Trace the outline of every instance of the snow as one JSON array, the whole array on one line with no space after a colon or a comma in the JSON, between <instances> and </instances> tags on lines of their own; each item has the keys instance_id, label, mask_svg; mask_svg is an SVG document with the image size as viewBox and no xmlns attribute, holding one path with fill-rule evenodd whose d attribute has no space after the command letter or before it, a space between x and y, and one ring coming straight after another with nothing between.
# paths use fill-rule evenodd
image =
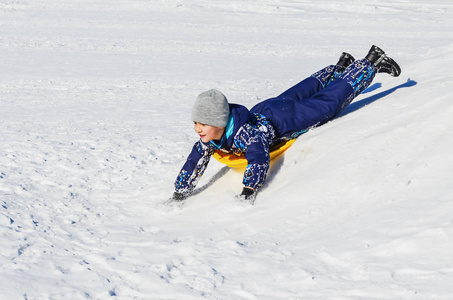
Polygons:
<instances>
[{"instance_id":1,"label":"snow","mask_svg":"<svg viewBox=\"0 0 453 300\"><path fill-rule=\"evenodd\" d=\"M0 299L407 299L450 299L453 292L453 243L452 122L453 3L446 0L340 1L242 0L220 1L192 0L0 1L0 141ZM345 110L338 119L306 133L271 168L268 180L253 206L240 204L235 197L241 190L242 171L229 170L213 160L199 186L201 191L179 208L161 204L171 196L176 176L197 137L190 122L190 110L197 94L214 87L224 92L231 101L249 106L276 95L326 65L335 63L343 50L362 58L375 43L401 64L403 72L398 79L379 73L370 88Z\"/></svg>"}]
</instances>

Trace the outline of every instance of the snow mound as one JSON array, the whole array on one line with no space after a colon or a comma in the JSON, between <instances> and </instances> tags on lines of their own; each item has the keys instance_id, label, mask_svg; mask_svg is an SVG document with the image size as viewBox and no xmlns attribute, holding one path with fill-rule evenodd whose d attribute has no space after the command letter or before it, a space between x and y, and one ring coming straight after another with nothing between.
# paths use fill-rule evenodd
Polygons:
<instances>
[{"instance_id":1,"label":"snow mound","mask_svg":"<svg viewBox=\"0 0 453 300\"><path fill-rule=\"evenodd\" d=\"M453 270L450 257L453 246L453 188L451 184L453 113L450 64L453 58L451 1L388 1L380 5L367 1L326 1L309 3L289 1L146 1L43 1L36 3L29 1L4 1L0 3L0 84L1 90L0 205L0 298L5 299L265 299L451 299ZM190 125L190 110L196 95L212 87L222 90L231 101L250 106L275 95L336 59L343 50L358 58L365 55L372 43L378 45L399 62L404 73L397 79L379 73L371 86L336 119L301 136L283 156L273 163L266 183L253 206L240 204L234 196L240 192L242 173L212 161L196 193L182 207L161 205L173 192L173 181L197 137Z\"/></svg>"}]
</instances>

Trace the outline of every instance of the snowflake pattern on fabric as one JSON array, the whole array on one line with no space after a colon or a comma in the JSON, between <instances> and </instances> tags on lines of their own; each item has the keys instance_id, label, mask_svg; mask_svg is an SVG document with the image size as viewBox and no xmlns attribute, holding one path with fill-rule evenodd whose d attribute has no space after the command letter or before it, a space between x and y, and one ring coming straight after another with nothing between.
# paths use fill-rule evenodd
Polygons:
<instances>
[{"instance_id":1,"label":"snowflake pattern on fabric","mask_svg":"<svg viewBox=\"0 0 453 300\"><path fill-rule=\"evenodd\" d=\"M354 91L354 98L364 91L371 83L374 78L376 74L376 67L369 61L365 59L361 59L356 61L349 66L344 72L338 75L334 74L334 76L339 76L337 77L347 81L352 87Z\"/></svg>"},{"instance_id":2,"label":"snowflake pattern on fabric","mask_svg":"<svg viewBox=\"0 0 453 300\"><path fill-rule=\"evenodd\" d=\"M328 86L338 78L343 79L349 83L355 92L342 104L341 110L342 110L351 103L353 99L363 92L372 82L376 74L376 67L369 61L365 59L361 59L354 62L345 69L343 67L332 65L326 67L315 73L311 76L317 79L322 84L324 88Z\"/></svg>"},{"instance_id":3,"label":"snowflake pattern on fabric","mask_svg":"<svg viewBox=\"0 0 453 300\"><path fill-rule=\"evenodd\" d=\"M175 186L176 192L180 193L184 195L189 195L193 190L204 173L210 160L211 155L214 153L215 149L204 143L199 140L195 144L186 162L180 172L175 182Z\"/></svg>"},{"instance_id":4,"label":"snowflake pattern on fabric","mask_svg":"<svg viewBox=\"0 0 453 300\"><path fill-rule=\"evenodd\" d=\"M325 87L330 84L334 79L339 77L345 70L345 67L336 65L330 65L318 71L311 75L311 77L318 79L318 81L322 84L323 88L327 88Z\"/></svg>"},{"instance_id":5,"label":"snowflake pattern on fabric","mask_svg":"<svg viewBox=\"0 0 453 300\"><path fill-rule=\"evenodd\" d=\"M322 85L325 88L331 80L331 79L335 72L337 68L338 67L334 65L330 65L318 71L311 75L311 77L318 79L318 80Z\"/></svg>"}]
</instances>

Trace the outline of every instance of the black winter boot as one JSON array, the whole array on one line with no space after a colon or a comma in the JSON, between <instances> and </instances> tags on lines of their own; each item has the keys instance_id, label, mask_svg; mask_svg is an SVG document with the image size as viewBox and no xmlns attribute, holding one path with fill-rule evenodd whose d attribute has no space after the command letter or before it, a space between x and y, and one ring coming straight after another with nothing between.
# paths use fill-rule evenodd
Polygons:
<instances>
[{"instance_id":1,"label":"black winter boot","mask_svg":"<svg viewBox=\"0 0 453 300\"><path fill-rule=\"evenodd\" d=\"M397 63L391 58L386 55L384 51L377 46L373 45L365 58L372 63L376 68L378 73L387 73L394 77L398 77L401 73L401 69Z\"/></svg>"},{"instance_id":2,"label":"black winter boot","mask_svg":"<svg viewBox=\"0 0 453 300\"><path fill-rule=\"evenodd\" d=\"M342 71L343 71L351 64L355 61L354 57L350 54L345 52L343 52L339 59L339 60L336 64L341 70Z\"/></svg>"}]
</instances>

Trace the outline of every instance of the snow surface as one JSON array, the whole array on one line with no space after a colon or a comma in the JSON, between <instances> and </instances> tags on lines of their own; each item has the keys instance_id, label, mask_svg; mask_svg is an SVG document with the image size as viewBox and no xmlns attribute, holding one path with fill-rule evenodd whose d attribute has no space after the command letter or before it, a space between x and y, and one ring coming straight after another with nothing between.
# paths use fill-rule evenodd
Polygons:
<instances>
[{"instance_id":1,"label":"snow surface","mask_svg":"<svg viewBox=\"0 0 453 300\"><path fill-rule=\"evenodd\" d=\"M62 1L0 0L0 201L0 299L309 299L453 299L453 187L452 183L453 113L453 3L449 0L438 1L402 0L387 1L355 0L334 1L254 0L211 1L205 0L92 0ZM269 177L254 206L241 205L234 196L241 191L242 174L212 161L197 193L180 208L161 205L171 196L176 176L197 137L190 122L190 110L197 94L213 87L223 91L231 101L249 106L276 95L326 65L335 63L343 50L362 58L375 43L401 64L403 72L398 79L379 73L371 87L351 104L339 118L302 136L272 167Z\"/></svg>"}]
</instances>

